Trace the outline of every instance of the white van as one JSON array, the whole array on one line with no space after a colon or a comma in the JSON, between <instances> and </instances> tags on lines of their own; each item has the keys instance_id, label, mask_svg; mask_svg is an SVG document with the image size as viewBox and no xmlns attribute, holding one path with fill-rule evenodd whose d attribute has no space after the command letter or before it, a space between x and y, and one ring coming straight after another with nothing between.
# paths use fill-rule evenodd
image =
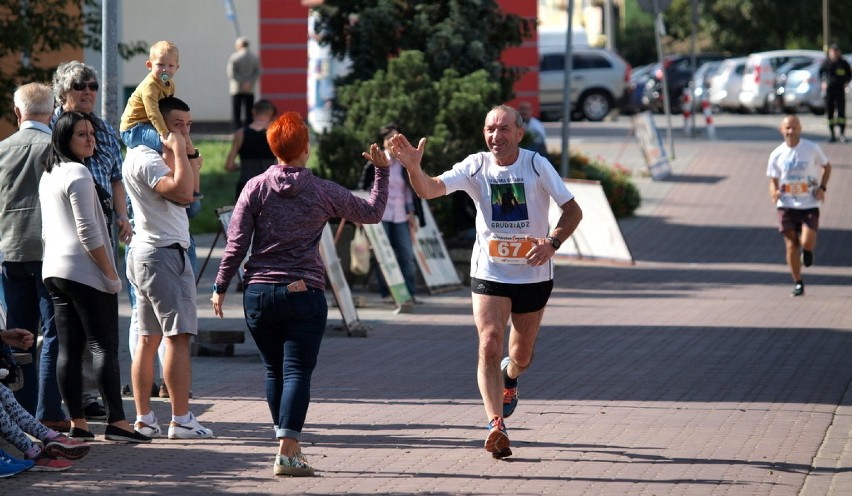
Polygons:
<instances>
[{"instance_id":1,"label":"white van","mask_svg":"<svg viewBox=\"0 0 852 496\"><path fill-rule=\"evenodd\" d=\"M783 64L792 60L815 60L824 56L823 52L816 50L776 50L754 53L748 56L743 77L741 90L739 96L739 102L746 110L753 111L768 112L774 103L775 95L776 69Z\"/></svg>"}]
</instances>

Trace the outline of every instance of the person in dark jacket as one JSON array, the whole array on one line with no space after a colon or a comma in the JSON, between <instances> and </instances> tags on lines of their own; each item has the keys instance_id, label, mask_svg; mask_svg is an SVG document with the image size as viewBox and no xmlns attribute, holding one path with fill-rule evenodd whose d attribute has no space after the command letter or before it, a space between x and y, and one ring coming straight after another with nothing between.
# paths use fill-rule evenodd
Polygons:
<instances>
[{"instance_id":1,"label":"person in dark jacket","mask_svg":"<svg viewBox=\"0 0 852 496\"><path fill-rule=\"evenodd\" d=\"M840 141L846 143L845 130L846 120L845 109L846 105L845 98L845 90L852 77L852 70L849 63L841 56L841 52L837 44L832 44L829 49L828 57L821 66L819 72L825 97L826 113L830 135L829 142L837 142L834 126L838 128Z\"/></svg>"}]
</instances>

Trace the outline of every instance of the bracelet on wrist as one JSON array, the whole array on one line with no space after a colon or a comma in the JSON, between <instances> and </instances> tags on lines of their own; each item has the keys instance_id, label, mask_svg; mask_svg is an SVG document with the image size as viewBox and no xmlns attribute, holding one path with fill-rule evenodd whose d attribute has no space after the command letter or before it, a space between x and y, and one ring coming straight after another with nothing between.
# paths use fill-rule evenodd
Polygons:
<instances>
[{"instance_id":1,"label":"bracelet on wrist","mask_svg":"<svg viewBox=\"0 0 852 496\"><path fill-rule=\"evenodd\" d=\"M187 153L187 158L190 159L195 159L200 157L200 150L197 148L196 148L194 153L192 154Z\"/></svg>"}]
</instances>

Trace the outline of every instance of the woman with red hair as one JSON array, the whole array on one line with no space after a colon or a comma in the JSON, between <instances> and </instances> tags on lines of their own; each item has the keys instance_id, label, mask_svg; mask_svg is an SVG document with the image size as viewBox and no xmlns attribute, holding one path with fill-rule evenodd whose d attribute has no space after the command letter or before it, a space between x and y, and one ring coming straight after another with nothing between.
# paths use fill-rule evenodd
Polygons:
<instances>
[{"instance_id":1,"label":"woman with red hair","mask_svg":"<svg viewBox=\"0 0 852 496\"><path fill-rule=\"evenodd\" d=\"M257 345L266 368L266 394L279 445L274 464L274 475L312 476L314 471L301 452L300 441L310 398L310 381L326 325L328 310L325 295L325 272L319 251L319 244L324 227L330 218L340 217L356 223L376 224L381 220L387 200L388 186L388 159L376 143L362 156L376 165L375 179L369 200L357 197L347 189L333 182L315 177L306 166L310 151L308 130L301 116L294 112L286 112L268 126L267 139L278 163L248 181L235 205L227 232L227 244L216 279L211 300L215 314L222 317L222 305L228 285L251 246L251 254L245 265L243 300L247 325Z\"/></svg>"}]
</instances>

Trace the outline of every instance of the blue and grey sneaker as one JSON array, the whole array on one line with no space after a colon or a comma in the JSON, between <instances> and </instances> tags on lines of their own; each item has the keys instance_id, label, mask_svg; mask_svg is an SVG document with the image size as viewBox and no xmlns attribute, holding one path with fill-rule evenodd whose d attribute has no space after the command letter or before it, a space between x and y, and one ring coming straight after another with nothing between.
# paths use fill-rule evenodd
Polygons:
<instances>
[{"instance_id":1,"label":"blue and grey sneaker","mask_svg":"<svg viewBox=\"0 0 852 496\"><path fill-rule=\"evenodd\" d=\"M485 450L491 453L494 458L502 458L510 456L512 452L510 448L510 443L503 419L495 416L488 424L489 433L485 442Z\"/></svg>"},{"instance_id":2,"label":"blue and grey sneaker","mask_svg":"<svg viewBox=\"0 0 852 496\"><path fill-rule=\"evenodd\" d=\"M507 386L504 382L503 401L503 418L507 418L512 415L518 403L517 381L513 387ZM501 361L501 371L504 377L506 377L506 371L511 361L508 356Z\"/></svg>"},{"instance_id":3,"label":"blue and grey sneaker","mask_svg":"<svg viewBox=\"0 0 852 496\"><path fill-rule=\"evenodd\" d=\"M0 478L10 477L30 469L34 466L34 460L24 460L15 458L9 455L4 451L0 450Z\"/></svg>"}]
</instances>

